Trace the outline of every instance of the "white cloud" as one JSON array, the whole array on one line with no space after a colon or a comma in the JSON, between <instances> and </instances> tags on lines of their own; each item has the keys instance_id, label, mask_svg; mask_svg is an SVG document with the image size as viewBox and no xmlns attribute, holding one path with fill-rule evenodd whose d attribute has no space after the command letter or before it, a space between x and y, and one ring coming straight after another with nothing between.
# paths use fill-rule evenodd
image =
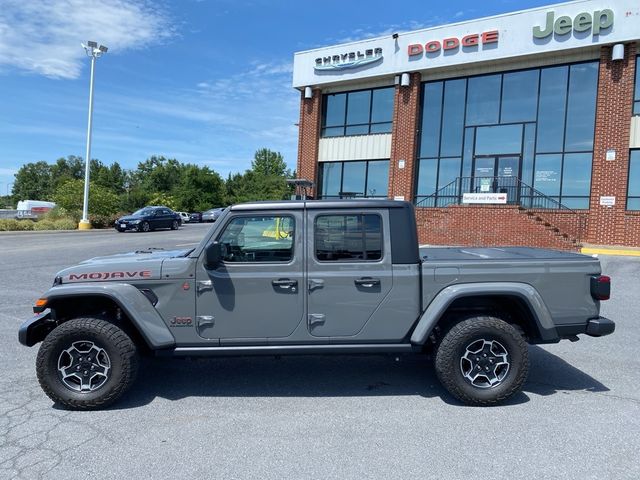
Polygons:
<instances>
[{"instance_id":1,"label":"white cloud","mask_svg":"<svg viewBox=\"0 0 640 480\"><path fill-rule=\"evenodd\" d=\"M162 9L146 0L2 0L0 11L0 67L9 67L54 78L77 78L80 73L85 54L79 44L88 40L94 40L109 47L109 54L116 54L125 50L141 48L160 42L173 35L175 31Z\"/></svg>"}]
</instances>

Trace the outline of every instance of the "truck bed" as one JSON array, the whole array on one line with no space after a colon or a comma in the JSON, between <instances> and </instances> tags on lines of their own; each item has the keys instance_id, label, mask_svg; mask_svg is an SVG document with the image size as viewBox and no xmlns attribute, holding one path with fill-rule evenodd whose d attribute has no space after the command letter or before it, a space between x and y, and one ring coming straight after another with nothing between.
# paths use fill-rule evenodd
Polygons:
<instances>
[{"instance_id":1,"label":"truck bed","mask_svg":"<svg viewBox=\"0 0 640 480\"><path fill-rule=\"evenodd\" d=\"M421 247L419 251L423 262L436 261L446 261L457 260L461 261L484 260L584 260L590 257L584 255L575 253L545 249L525 247Z\"/></svg>"}]
</instances>

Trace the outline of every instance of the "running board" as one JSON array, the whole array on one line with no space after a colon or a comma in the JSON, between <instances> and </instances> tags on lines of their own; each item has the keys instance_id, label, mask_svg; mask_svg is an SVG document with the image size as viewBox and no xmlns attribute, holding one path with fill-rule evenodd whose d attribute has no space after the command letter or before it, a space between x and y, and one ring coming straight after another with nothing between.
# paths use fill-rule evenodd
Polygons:
<instances>
[{"instance_id":1,"label":"running board","mask_svg":"<svg viewBox=\"0 0 640 480\"><path fill-rule=\"evenodd\" d=\"M239 356L262 355L284 355L329 354L365 354L388 353L409 353L421 351L422 347L405 343L401 344L340 344L318 345L281 345L245 346L199 347L178 347L174 349L162 349L155 352L156 356Z\"/></svg>"}]
</instances>

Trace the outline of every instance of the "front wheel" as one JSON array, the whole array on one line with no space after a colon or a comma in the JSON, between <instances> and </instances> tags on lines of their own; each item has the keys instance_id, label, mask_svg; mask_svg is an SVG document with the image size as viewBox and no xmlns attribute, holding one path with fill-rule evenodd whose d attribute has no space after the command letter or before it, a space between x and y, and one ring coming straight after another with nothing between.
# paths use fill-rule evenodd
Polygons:
<instances>
[{"instance_id":1,"label":"front wheel","mask_svg":"<svg viewBox=\"0 0 640 480\"><path fill-rule=\"evenodd\" d=\"M43 341L37 356L36 371L39 382L45 393L55 402L68 408L78 410L93 410L103 408L115 401L128 389L135 379L138 367L138 357L135 345L129 336L117 326L104 320L95 318L80 318L70 320L55 328Z\"/></svg>"},{"instance_id":2,"label":"front wheel","mask_svg":"<svg viewBox=\"0 0 640 480\"><path fill-rule=\"evenodd\" d=\"M528 347L522 335L511 325L499 318L488 316L478 316L465 319L452 327L446 334L438 346L435 355L435 369L440 382L455 397L468 405L492 405L500 403L520 391L527 377L529 367Z\"/></svg>"},{"instance_id":3,"label":"front wheel","mask_svg":"<svg viewBox=\"0 0 640 480\"><path fill-rule=\"evenodd\" d=\"M151 228L149 222L145 221L138 226L138 231L145 232L149 232Z\"/></svg>"},{"instance_id":4,"label":"front wheel","mask_svg":"<svg viewBox=\"0 0 640 480\"><path fill-rule=\"evenodd\" d=\"M177 220L174 220L171 225L171 230L177 230L179 228L179 224Z\"/></svg>"}]
</instances>

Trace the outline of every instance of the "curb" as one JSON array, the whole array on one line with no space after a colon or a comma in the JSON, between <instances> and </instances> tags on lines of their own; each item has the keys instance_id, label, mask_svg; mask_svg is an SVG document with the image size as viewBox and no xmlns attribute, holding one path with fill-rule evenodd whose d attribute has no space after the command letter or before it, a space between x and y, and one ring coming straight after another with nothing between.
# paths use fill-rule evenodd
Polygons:
<instances>
[{"instance_id":1,"label":"curb","mask_svg":"<svg viewBox=\"0 0 640 480\"><path fill-rule=\"evenodd\" d=\"M20 230L12 231L0 231L0 236L7 235L13 235L44 234L53 234L76 233L104 232L112 231L110 230L116 231L113 229L101 229L81 230L75 229L73 230L37 230L18 231Z\"/></svg>"},{"instance_id":2,"label":"curb","mask_svg":"<svg viewBox=\"0 0 640 480\"><path fill-rule=\"evenodd\" d=\"M586 254L590 254L620 256L631 256L640 257L640 250L624 249L604 248L600 248L584 247L581 249L581 253Z\"/></svg>"}]
</instances>

